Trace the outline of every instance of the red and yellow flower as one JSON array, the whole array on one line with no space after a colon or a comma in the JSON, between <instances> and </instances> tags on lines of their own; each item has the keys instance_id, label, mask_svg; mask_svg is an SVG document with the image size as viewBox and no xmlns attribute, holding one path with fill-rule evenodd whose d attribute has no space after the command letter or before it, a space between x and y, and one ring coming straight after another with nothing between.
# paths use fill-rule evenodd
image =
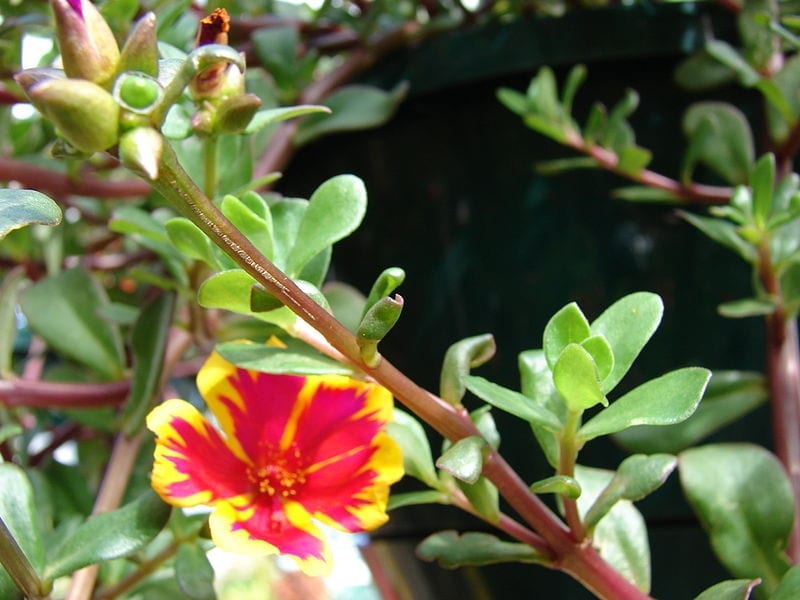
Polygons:
<instances>
[{"instance_id":1,"label":"red and yellow flower","mask_svg":"<svg viewBox=\"0 0 800 600\"><path fill-rule=\"evenodd\" d=\"M222 433L188 402L170 399L149 413L147 425L157 435L152 485L165 501L179 507L211 505L210 525L213 541L223 549L238 552L279 553L293 557L307 575L325 574L330 567L330 552L319 526L319 522L347 532L367 531L385 523L389 486L403 475L401 450L384 430L392 412L392 396L382 386L342 376L302 376L267 374L235 367L214 353L198 373L198 387L220 427Z\"/></svg>"}]
</instances>

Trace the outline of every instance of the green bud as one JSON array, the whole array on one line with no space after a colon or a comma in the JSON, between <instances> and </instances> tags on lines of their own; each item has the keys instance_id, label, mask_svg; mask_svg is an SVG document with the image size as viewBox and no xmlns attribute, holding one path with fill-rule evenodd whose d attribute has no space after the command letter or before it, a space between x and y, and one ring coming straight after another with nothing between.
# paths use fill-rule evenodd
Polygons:
<instances>
[{"instance_id":1,"label":"green bud","mask_svg":"<svg viewBox=\"0 0 800 600\"><path fill-rule=\"evenodd\" d=\"M393 298L387 296L382 298L369 309L362 319L357 329L356 336L362 358L369 367L376 367L381 357L377 350L377 345L389 332L399 319L404 303L402 296L398 294Z\"/></svg>"},{"instance_id":2,"label":"green bud","mask_svg":"<svg viewBox=\"0 0 800 600\"><path fill-rule=\"evenodd\" d=\"M164 140L160 133L151 127L139 127L121 134L119 145L119 157L123 165L138 174L142 175L151 180L157 180L160 160L163 150Z\"/></svg>"},{"instance_id":3,"label":"green bud","mask_svg":"<svg viewBox=\"0 0 800 600\"><path fill-rule=\"evenodd\" d=\"M118 137L118 127L120 108L110 93L98 85L89 81L78 79L50 79L32 86L27 92L32 103L43 115L54 123L62 136L77 149L89 153L104 150L116 144Z\"/></svg>"},{"instance_id":4,"label":"green bud","mask_svg":"<svg viewBox=\"0 0 800 600\"><path fill-rule=\"evenodd\" d=\"M158 76L158 58L159 54L157 44L156 16L153 12L149 12L137 21L127 38L121 52L118 71L139 71L154 77Z\"/></svg>"},{"instance_id":5,"label":"green bud","mask_svg":"<svg viewBox=\"0 0 800 600\"><path fill-rule=\"evenodd\" d=\"M21 71L14 75L15 82L27 93L30 88L44 81L56 79L65 79L65 74L63 70L51 68L32 68Z\"/></svg>"},{"instance_id":6,"label":"green bud","mask_svg":"<svg viewBox=\"0 0 800 600\"><path fill-rule=\"evenodd\" d=\"M253 117L260 107L262 103L261 99L253 94L239 94L226 99L219 106L216 113L216 130L220 133L240 133L246 129Z\"/></svg>"},{"instance_id":7,"label":"green bud","mask_svg":"<svg viewBox=\"0 0 800 600\"><path fill-rule=\"evenodd\" d=\"M125 108L137 113L147 113L160 97L162 89L157 80L143 73L123 73L116 81L113 93L116 100Z\"/></svg>"},{"instance_id":8,"label":"green bud","mask_svg":"<svg viewBox=\"0 0 800 600\"><path fill-rule=\"evenodd\" d=\"M119 49L114 35L99 12L89 0L51 0L56 22L57 37L64 69L68 77L88 80L101 85L107 84L116 72L120 56Z\"/></svg>"},{"instance_id":9,"label":"green bud","mask_svg":"<svg viewBox=\"0 0 800 600\"><path fill-rule=\"evenodd\" d=\"M208 137L212 135L214 131L214 108L206 103L192 116L191 123L192 130L194 134L200 137Z\"/></svg>"}]
</instances>

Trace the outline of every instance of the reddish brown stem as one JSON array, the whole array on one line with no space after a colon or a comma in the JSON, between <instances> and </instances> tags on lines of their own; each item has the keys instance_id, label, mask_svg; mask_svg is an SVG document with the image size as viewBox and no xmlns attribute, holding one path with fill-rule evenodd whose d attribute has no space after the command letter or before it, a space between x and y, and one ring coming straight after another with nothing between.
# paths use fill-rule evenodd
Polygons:
<instances>
[{"instance_id":1,"label":"reddish brown stem","mask_svg":"<svg viewBox=\"0 0 800 600\"><path fill-rule=\"evenodd\" d=\"M130 389L130 380L102 383L71 383L40 381L28 381L20 379L0 381L0 402L7 407L20 407L81 408L92 408L117 405L124 401Z\"/></svg>"},{"instance_id":2,"label":"reddish brown stem","mask_svg":"<svg viewBox=\"0 0 800 600\"><path fill-rule=\"evenodd\" d=\"M146 195L150 191L150 187L142 180L113 181L90 178L72 179L68 175L45 168L8 158L0 157L0 181L4 182L15 181L26 187L49 193L57 197L73 194L102 198L120 198Z\"/></svg>"}]
</instances>

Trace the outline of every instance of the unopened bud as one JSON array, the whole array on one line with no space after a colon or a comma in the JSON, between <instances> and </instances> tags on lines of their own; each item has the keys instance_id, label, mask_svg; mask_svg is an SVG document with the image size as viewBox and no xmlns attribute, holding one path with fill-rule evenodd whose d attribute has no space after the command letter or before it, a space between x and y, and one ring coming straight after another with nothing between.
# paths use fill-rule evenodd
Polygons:
<instances>
[{"instance_id":1,"label":"unopened bud","mask_svg":"<svg viewBox=\"0 0 800 600\"><path fill-rule=\"evenodd\" d=\"M261 99L253 94L238 94L223 101L219 106L216 113L216 125L215 129L220 133L240 133L246 129L253 117L260 107L262 103Z\"/></svg>"},{"instance_id":2,"label":"unopened bud","mask_svg":"<svg viewBox=\"0 0 800 600\"><path fill-rule=\"evenodd\" d=\"M123 73L116 81L113 93L116 100L124 107L136 113L147 113L149 108L153 106L160 97L162 90L157 80L143 73Z\"/></svg>"},{"instance_id":3,"label":"unopened bud","mask_svg":"<svg viewBox=\"0 0 800 600\"><path fill-rule=\"evenodd\" d=\"M68 77L84 79L103 85L108 83L116 72L120 56L118 45L112 31L101 15L89 0L51 0L55 17L58 42L64 69Z\"/></svg>"},{"instance_id":4,"label":"unopened bud","mask_svg":"<svg viewBox=\"0 0 800 600\"><path fill-rule=\"evenodd\" d=\"M196 74L189 86L190 95L196 100L219 98L244 92L243 78L241 70L226 61L222 60L203 69ZM227 45L230 26L230 19L226 10L219 8L201 20L195 44L197 48L209 45Z\"/></svg>"},{"instance_id":5,"label":"unopened bud","mask_svg":"<svg viewBox=\"0 0 800 600\"><path fill-rule=\"evenodd\" d=\"M15 82L23 89L27 95L28 90L37 84L47 80L62 79L66 77L62 69L46 68L32 68L21 71L14 75Z\"/></svg>"},{"instance_id":6,"label":"unopened bud","mask_svg":"<svg viewBox=\"0 0 800 600\"><path fill-rule=\"evenodd\" d=\"M98 85L89 81L78 79L50 79L39 83L29 88L28 96L35 107L46 117L54 123L62 136L77 149L89 153L104 150L116 144L118 137L119 107L111 94Z\"/></svg>"},{"instance_id":7,"label":"unopened bud","mask_svg":"<svg viewBox=\"0 0 800 600\"><path fill-rule=\"evenodd\" d=\"M138 127L124 133L120 138L119 147L119 157L123 165L138 174L143 175L151 180L157 179L164 141L159 132L149 127Z\"/></svg>"},{"instance_id":8,"label":"unopened bud","mask_svg":"<svg viewBox=\"0 0 800 600\"><path fill-rule=\"evenodd\" d=\"M357 329L356 338L360 351L361 356L367 366L375 368L380 361L381 357L378 351L378 344L389 332L399 319L404 303L403 298L398 294L393 298L388 296L380 299L367 311Z\"/></svg>"},{"instance_id":9,"label":"unopened bud","mask_svg":"<svg viewBox=\"0 0 800 600\"><path fill-rule=\"evenodd\" d=\"M118 71L139 71L154 77L158 77L158 58L159 54L157 43L156 17L153 12L149 12L137 21L127 38L121 52Z\"/></svg>"}]
</instances>

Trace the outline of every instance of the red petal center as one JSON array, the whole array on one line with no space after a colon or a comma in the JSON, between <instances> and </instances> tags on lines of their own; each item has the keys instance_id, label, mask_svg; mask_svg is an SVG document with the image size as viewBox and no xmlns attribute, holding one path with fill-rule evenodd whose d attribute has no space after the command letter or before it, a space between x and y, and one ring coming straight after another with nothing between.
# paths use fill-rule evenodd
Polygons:
<instances>
[{"instance_id":1,"label":"red petal center","mask_svg":"<svg viewBox=\"0 0 800 600\"><path fill-rule=\"evenodd\" d=\"M305 462L299 448L293 444L289 449L284 451L271 445L263 447L258 464L247 468L247 477L260 493L273 497L288 499L297 495L299 490L306 482Z\"/></svg>"}]
</instances>

